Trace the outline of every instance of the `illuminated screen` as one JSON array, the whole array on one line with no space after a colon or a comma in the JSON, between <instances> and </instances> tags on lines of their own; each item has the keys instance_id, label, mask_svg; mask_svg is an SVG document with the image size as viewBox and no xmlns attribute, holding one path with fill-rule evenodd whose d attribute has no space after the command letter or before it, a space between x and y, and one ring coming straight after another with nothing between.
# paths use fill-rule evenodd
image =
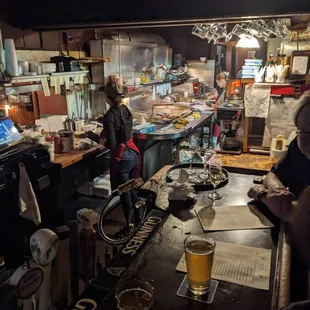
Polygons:
<instances>
[{"instance_id":1,"label":"illuminated screen","mask_svg":"<svg viewBox=\"0 0 310 310\"><path fill-rule=\"evenodd\" d=\"M21 136L15 127L13 123L10 119L6 118L4 119L0 119L0 148L7 146L14 143L21 139Z\"/></svg>"}]
</instances>

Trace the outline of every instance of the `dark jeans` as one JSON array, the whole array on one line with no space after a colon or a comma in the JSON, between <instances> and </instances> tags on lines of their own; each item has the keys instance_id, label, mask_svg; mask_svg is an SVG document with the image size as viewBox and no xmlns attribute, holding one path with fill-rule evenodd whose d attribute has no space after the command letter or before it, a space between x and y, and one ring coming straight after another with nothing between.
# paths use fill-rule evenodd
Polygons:
<instances>
[{"instance_id":1,"label":"dark jeans","mask_svg":"<svg viewBox=\"0 0 310 310\"><path fill-rule=\"evenodd\" d=\"M119 167L115 167L111 166L111 172L114 173L113 169L116 169L116 177L115 182L117 186L123 184L131 179L135 178L137 169L140 163L139 157L136 152L130 149L131 148L126 148L123 153L122 158L118 166ZM133 210L133 204L138 201L138 196L136 191L137 190L133 189L129 191L122 194L121 198L123 207L124 215L128 224L132 222ZM114 187L112 184L112 188Z\"/></svg>"}]
</instances>

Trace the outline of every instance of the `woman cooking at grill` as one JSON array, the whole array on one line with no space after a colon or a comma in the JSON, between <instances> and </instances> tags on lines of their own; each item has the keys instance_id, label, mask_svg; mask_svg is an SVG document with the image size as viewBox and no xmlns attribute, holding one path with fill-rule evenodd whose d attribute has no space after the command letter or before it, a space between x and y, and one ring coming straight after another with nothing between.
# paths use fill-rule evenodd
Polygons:
<instances>
[{"instance_id":1,"label":"woman cooking at grill","mask_svg":"<svg viewBox=\"0 0 310 310\"><path fill-rule=\"evenodd\" d=\"M105 101L110 107L103 118L103 130L100 136L100 143L102 143L111 150L110 168L111 186L113 191L115 189L120 185L130 180L138 177L140 173L141 163L141 158L139 150L133 141L132 134L132 130L133 118L131 113L127 106L121 103L123 96L121 86L114 82L110 82L99 90L105 93ZM137 192L133 189L121 195L124 213L128 226L129 226L134 222L133 215L135 216L135 221L138 221L138 210L134 209L134 205L138 200Z\"/></svg>"}]
</instances>

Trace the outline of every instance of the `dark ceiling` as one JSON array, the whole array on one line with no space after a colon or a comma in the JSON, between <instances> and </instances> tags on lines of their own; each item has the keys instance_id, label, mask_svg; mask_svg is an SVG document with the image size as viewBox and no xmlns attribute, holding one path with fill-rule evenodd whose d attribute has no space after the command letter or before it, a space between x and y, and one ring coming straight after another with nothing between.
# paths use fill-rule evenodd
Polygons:
<instances>
[{"instance_id":1,"label":"dark ceiling","mask_svg":"<svg viewBox=\"0 0 310 310\"><path fill-rule=\"evenodd\" d=\"M64 0L10 0L5 3L0 5L0 18L5 20L14 26L22 29L29 28L43 28L55 25L81 24L115 22L166 20L173 20L203 18L237 16L282 14L301 13L310 13L310 0L216 0L218 1L211 0L138 0L86 0L82 1Z\"/></svg>"}]
</instances>

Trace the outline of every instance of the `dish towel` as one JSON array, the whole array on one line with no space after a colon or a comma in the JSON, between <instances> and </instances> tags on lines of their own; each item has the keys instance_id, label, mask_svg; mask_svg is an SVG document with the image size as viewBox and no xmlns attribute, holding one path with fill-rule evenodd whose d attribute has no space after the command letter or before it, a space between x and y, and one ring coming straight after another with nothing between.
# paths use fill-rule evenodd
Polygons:
<instances>
[{"instance_id":1,"label":"dish towel","mask_svg":"<svg viewBox=\"0 0 310 310\"><path fill-rule=\"evenodd\" d=\"M21 216L28 219L32 221L38 226L41 222L41 216L40 211L36 197L30 181L24 164L23 163L19 163L20 178L19 183L19 192L20 208L20 212Z\"/></svg>"}]
</instances>

